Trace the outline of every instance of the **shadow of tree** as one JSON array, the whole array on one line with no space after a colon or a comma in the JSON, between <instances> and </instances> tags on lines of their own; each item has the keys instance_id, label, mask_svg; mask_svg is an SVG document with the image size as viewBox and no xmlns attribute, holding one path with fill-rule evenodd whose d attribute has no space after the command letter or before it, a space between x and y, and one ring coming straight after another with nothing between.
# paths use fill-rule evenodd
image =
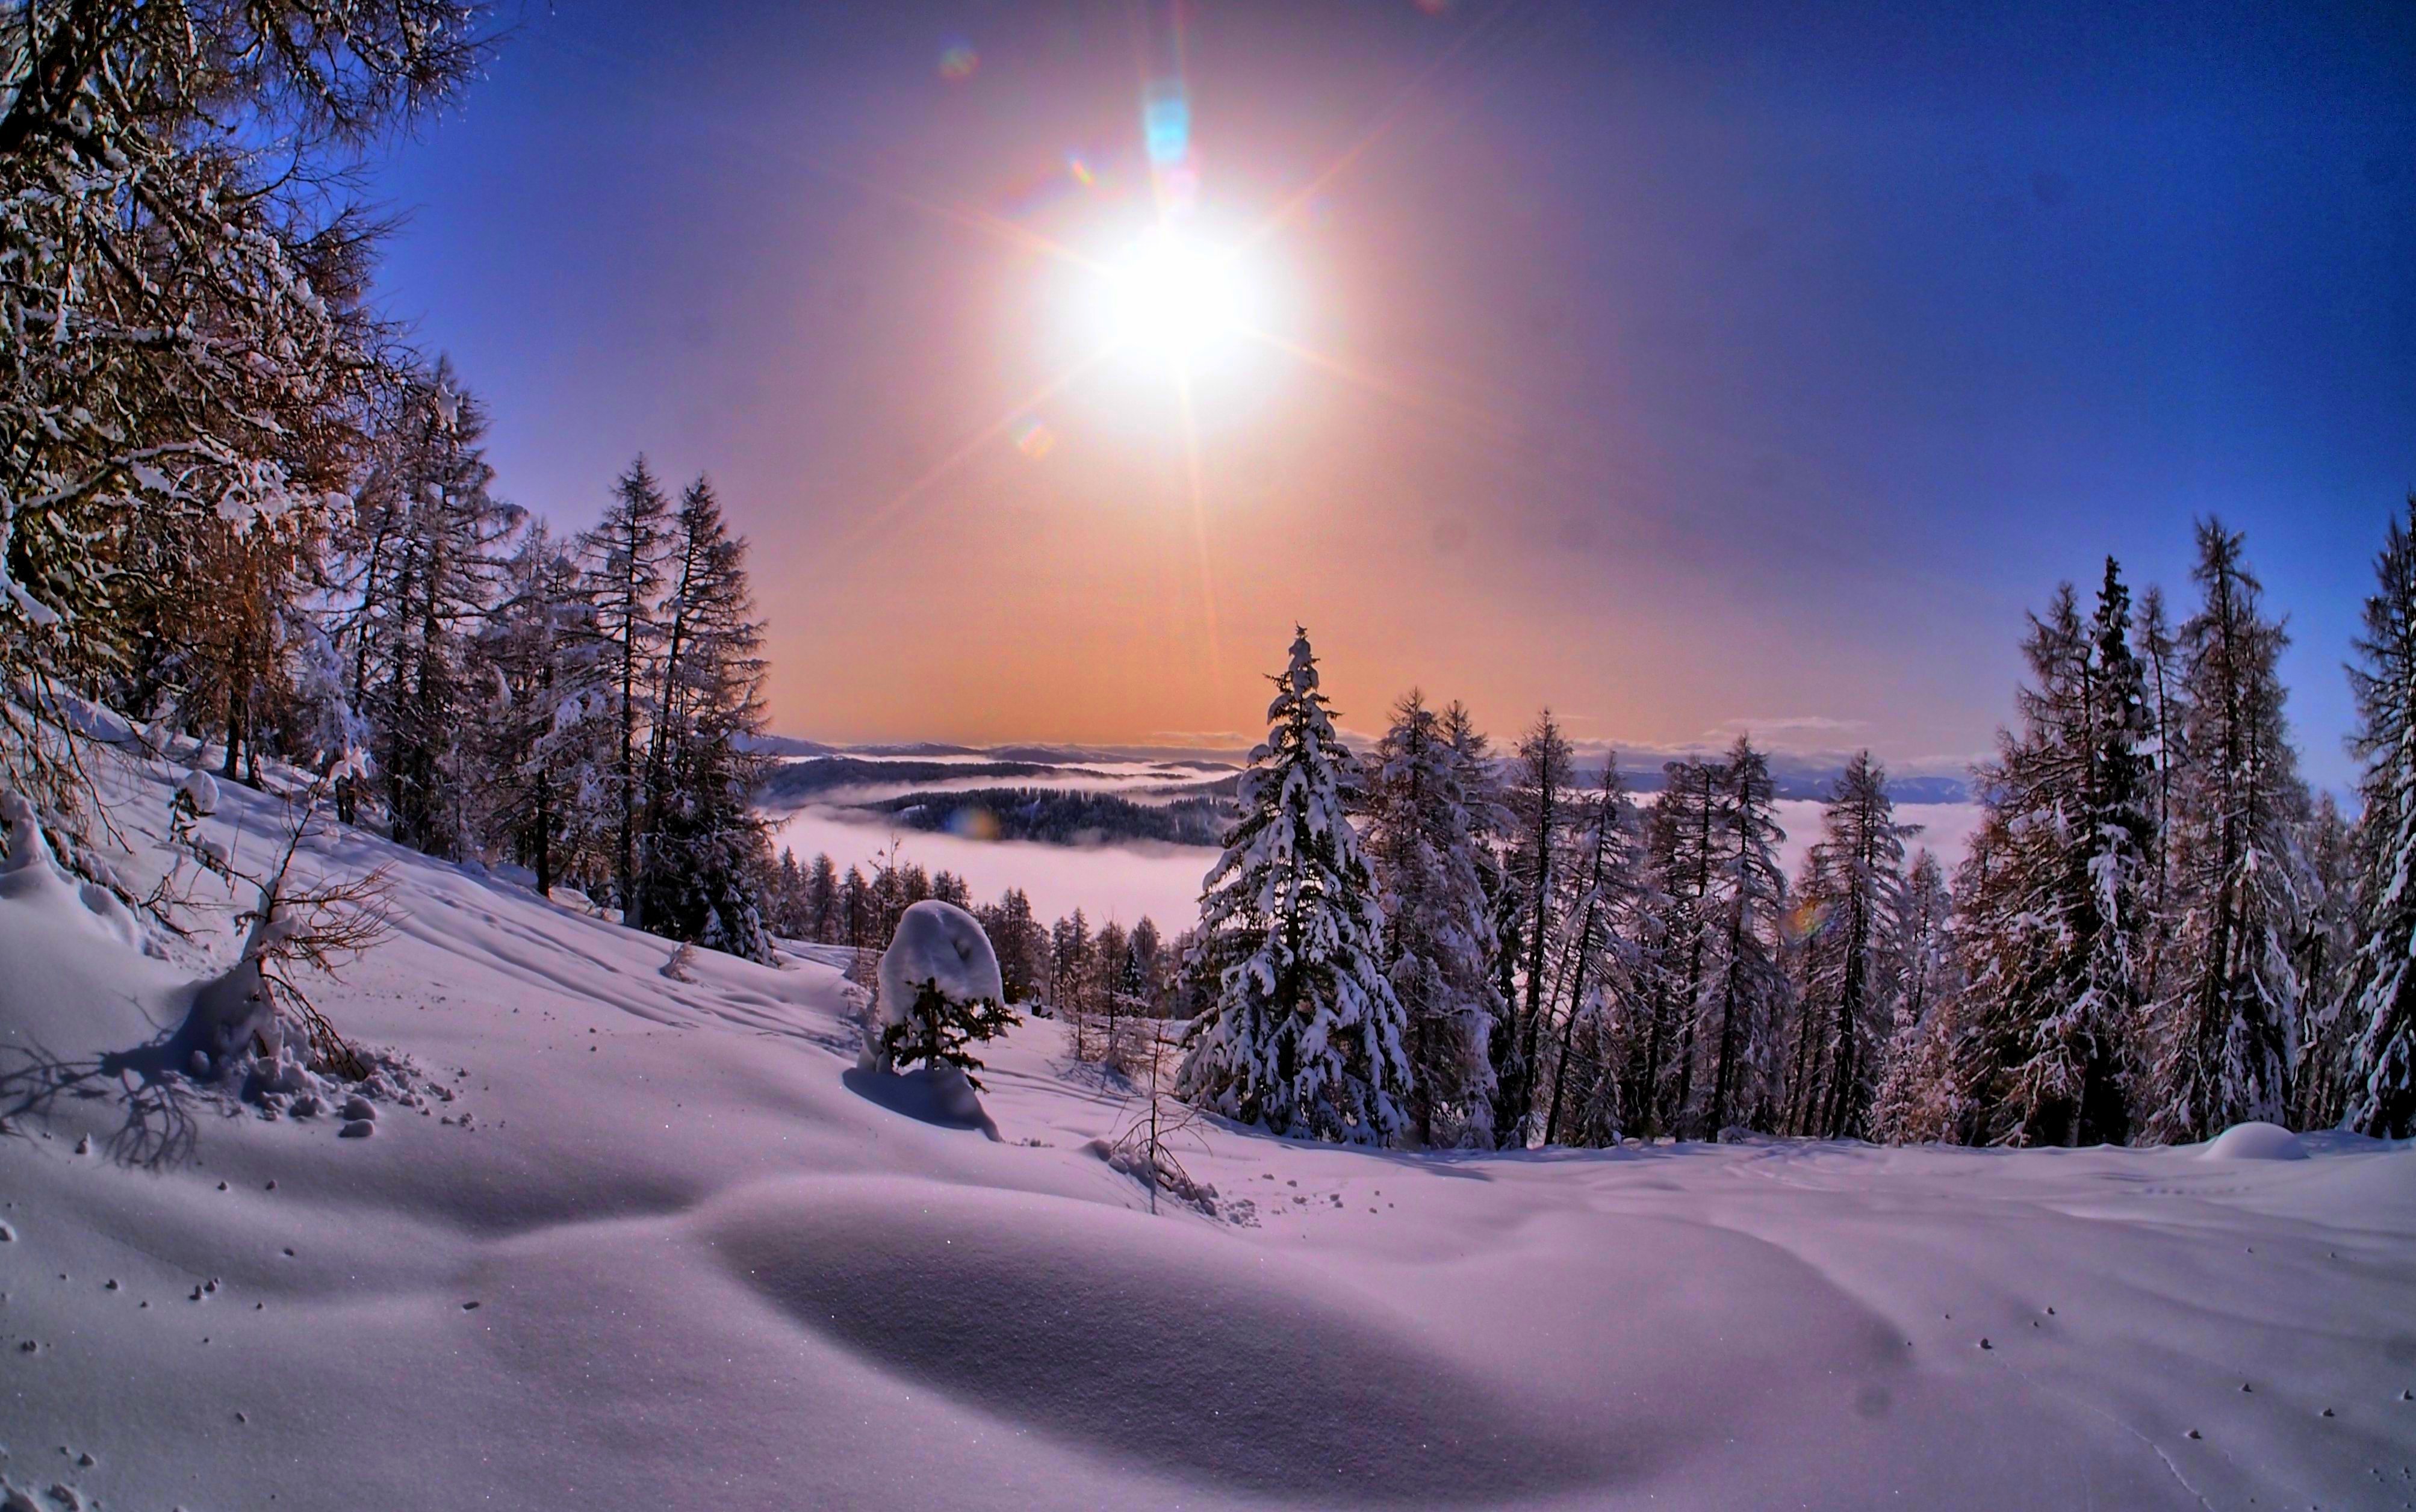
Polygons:
<instances>
[{"instance_id":1,"label":"shadow of tree","mask_svg":"<svg viewBox=\"0 0 2416 1512\"><path fill-rule=\"evenodd\" d=\"M49 1121L63 1103L114 1100L123 1108L124 1121L107 1141L107 1154L123 1165L157 1170L189 1158L196 1142L201 1112L214 1109L226 1118L239 1115L234 1101L181 1074L179 1052L189 1036L183 1023L142 1046L80 1060L59 1056L41 1044L0 1047L0 1128L23 1138L33 1138L23 1123L28 1120Z\"/></svg>"}]
</instances>

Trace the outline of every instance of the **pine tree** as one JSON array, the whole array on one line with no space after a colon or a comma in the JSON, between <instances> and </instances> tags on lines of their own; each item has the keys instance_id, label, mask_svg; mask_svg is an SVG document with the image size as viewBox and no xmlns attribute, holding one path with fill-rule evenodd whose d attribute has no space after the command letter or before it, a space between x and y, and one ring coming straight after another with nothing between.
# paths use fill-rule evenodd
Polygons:
<instances>
[{"instance_id":1,"label":"pine tree","mask_svg":"<svg viewBox=\"0 0 2416 1512\"><path fill-rule=\"evenodd\" d=\"M2300 1128L2332 1127L2343 1122L2352 1076L2355 1037L2348 1010L2354 964L2360 862L2356 833L2330 793L2319 795L2300 838L2304 886L2304 923L2295 942L2294 966L2301 988L2299 1020L2294 1037L2298 1056L2292 1071L2291 1126Z\"/></svg>"},{"instance_id":2,"label":"pine tree","mask_svg":"<svg viewBox=\"0 0 2416 1512\"><path fill-rule=\"evenodd\" d=\"M1384 969L1404 1013L1412 1078L1409 1113L1415 1139L1421 1145L1492 1142L1490 1041L1502 1008L1492 976L1497 941L1477 860L1481 843L1472 832L1460 780L1463 764L1440 715L1414 689L1396 706L1393 721L1376 750L1376 769L1367 790L1367 851L1385 919Z\"/></svg>"},{"instance_id":3,"label":"pine tree","mask_svg":"<svg viewBox=\"0 0 2416 1512\"><path fill-rule=\"evenodd\" d=\"M1203 885L1200 935L1230 945L1204 958L1221 961L1213 1004L1189 1028L1178 1085L1187 1101L1280 1133L1358 1142L1389 1142L1404 1132L1411 1074L1403 1044L1404 1014L1382 970L1382 915L1345 804L1351 757L1335 732L1307 635L1300 630L1268 712L1270 737L1252 752L1236 794L1241 812Z\"/></svg>"},{"instance_id":4,"label":"pine tree","mask_svg":"<svg viewBox=\"0 0 2416 1512\"><path fill-rule=\"evenodd\" d=\"M1814 921L1804 944L1796 1054L1789 1081L1790 1123L1797 1131L1835 1140L1863 1133L1880 1073L1880 1051L1894 1031L1904 900L1903 839L1917 828L1896 824L1882 769L1865 750L1850 761L1823 810L1823 837L1811 850L1803 899Z\"/></svg>"},{"instance_id":5,"label":"pine tree","mask_svg":"<svg viewBox=\"0 0 2416 1512\"><path fill-rule=\"evenodd\" d=\"M1548 708L1519 743L1512 766L1505 802L1510 823L1505 868L1510 930L1516 935L1518 975L1504 1057L1496 1061L1496 1142L1508 1149L1526 1145L1538 1085L1538 1040L1546 1012L1548 968L1556 944L1569 818L1567 797L1574 772L1574 752Z\"/></svg>"},{"instance_id":6,"label":"pine tree","mask_svg":"<svg viewBox=\"0 0 2416 1512\"><path fill-rule=\"evenodd\" d=\"M2357 832L2355 957L2347 973L2344 1016L2351 1041L2344 1110L2348 1126L2379 1137L2405 1138L2416 1133L2416 495L2410 495L2406 518L2393 520L2377 565L2378 588L2367 599L2350 680L2359 718L2350 747L2363 765L2358 788L2363 812Z\"/></svg>"},{"instance_id":7,"label":"pine tree","mask_svg":"<svg viewBox=\"0 0 2416 1512\"><path fill-rule=\"evenodd\" d=\"M2309 807L2288 740L2276 664L2288 636L2259 612L2260 586L2244 563L2242 537L2211 519L2198 525L2200 608L2180 633L2187 711L2182 740L2187 759L2176 780L2173 837L2177 919L2151 1076L2153 1128L2166 1139L2206 1139L2235 1121L2285 1117L2299 993L2290 944L2303 914L2292 842Z\"/></svg>"}]
</instances>

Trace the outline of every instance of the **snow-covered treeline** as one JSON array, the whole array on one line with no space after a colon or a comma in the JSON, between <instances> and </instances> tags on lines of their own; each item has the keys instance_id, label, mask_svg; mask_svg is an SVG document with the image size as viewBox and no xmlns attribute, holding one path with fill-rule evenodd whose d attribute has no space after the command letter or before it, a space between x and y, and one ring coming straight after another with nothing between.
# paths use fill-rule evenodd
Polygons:
<instances>
[{"instance_id":1,"label":"snow-covered treeline","mask_svg":"<svg viewBox=\"0 0 2416 1512\"><path fill-rule=\"evenodd\" d=\"M2090 606L2067 583L2031 621L2016 722L1975 775L1984 821L1953 880L1895 815L1884 771L1865 752L1836 781L1798 876L1783 876L1768 759L1745 737L1722 756L1669 763L1660 793L1639 806L1611 762L1599 784L1577 782L1571 748L1548 710L1500 761L1457 704L1439 714L1415 691L1398 703L1381 748L1363 762L1336 740L1305 635L1242 786L1242 816L1209 883L1177 992L1197 1005L1184 1085L1207 1106L1284 1132L1354 1140L1509 1147L1743 1131L2016 1145L2191 1142L2248 1119L2406 1137L2416 1126L2416 567L2409 526L2393 526L2352 673L2365 772L2356 822L2299 778L2276 667L2285 637L2234 534L2212 520L2198 526L2195 607L2177 627L2154 588L2137 602L2111 558Z\"/></svg>"},{"instance_id":2,"label":"snow-covered treeline","mask_svg":"<svg viewBox=\"0 0 2416 1512\"><path fill-rule=\"evenodd\" d=\"M113 823L99 800L109 757L80 712L97 703L135 717L156 750L174 731L211 741L222 775L258 786L265 759L318 775L341 815L435 854L524 864L541 885L578 885L656 931L766 957L759 897L770 857L750 807L762 670L744 554L702 479L672 504L640 461L620 482L603 525L565 540L496 496L482 446L485 415L447 364L411 351L375 309L370 273L383 230L348 195L358 150L451 98L479 64L490 17L475 0L150 5L98 3L14 9L0 54L0 786L36 803L68 863L99 877Z\"/></svg>"}]
</instances>

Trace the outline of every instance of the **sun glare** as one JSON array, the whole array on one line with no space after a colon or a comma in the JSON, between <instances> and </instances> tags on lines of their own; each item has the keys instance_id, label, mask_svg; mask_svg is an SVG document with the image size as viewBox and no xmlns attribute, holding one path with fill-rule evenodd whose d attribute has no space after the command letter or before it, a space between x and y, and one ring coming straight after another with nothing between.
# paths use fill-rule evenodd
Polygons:
<instances>
[{"instance_id":1,"label":"sun glare","mask_svg":"<svg viewBox=\"0 0 2416 1512\"><path fill-rule=\"evenodd\" d=\"M1144 235L1113 270L1112 283L1117 336L1120 343L1139 355L1185 369L1243 327L1246 291L1232 254L1190 239L1162 225Z\"/></svg>"}]
</instances>

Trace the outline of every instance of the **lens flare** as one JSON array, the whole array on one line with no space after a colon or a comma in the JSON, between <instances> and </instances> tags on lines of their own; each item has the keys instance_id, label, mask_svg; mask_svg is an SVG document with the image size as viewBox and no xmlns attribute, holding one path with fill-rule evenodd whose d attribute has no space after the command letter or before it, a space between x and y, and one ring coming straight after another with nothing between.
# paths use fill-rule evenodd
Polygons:
<instances>
[{"instance_id":1,"label":"lens flare","mask_svg":"<svg viewBox=\"0 0 2416 1512\"><path fill-rule=\"evenodd\" d=\"M1035 416L1027 416L1013 428L1010 434L1011 443L1019 451L1034 461L1045 459L1057 444L1055 434Z\"/></svg>"}]
</instances>

